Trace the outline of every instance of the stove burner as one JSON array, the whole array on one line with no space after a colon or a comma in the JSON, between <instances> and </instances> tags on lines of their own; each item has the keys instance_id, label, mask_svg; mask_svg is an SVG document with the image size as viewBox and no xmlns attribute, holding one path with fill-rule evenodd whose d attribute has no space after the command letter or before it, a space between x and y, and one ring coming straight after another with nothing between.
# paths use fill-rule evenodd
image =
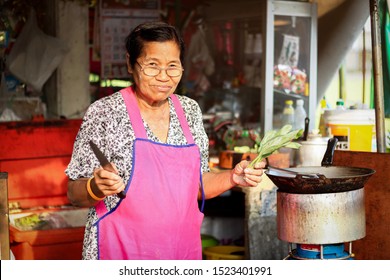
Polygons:
<instances>
[{"instance_id":1,"label":"stove burner","mask_svg":"<svg viewBox=\"0 0 390 280\"><path fill-rule=\"evenodd\" d=\"M314 259L323 260L327 259L338 260L351 260L354 258L354 254L352 252L352 242L349 242L349 253L344 250L344 243L334 244L319 245L305 244L297 244L295 249L292 248L292 243L289 243L289 255L283 260L316 260Z\"/></svg>"}]
</instances>

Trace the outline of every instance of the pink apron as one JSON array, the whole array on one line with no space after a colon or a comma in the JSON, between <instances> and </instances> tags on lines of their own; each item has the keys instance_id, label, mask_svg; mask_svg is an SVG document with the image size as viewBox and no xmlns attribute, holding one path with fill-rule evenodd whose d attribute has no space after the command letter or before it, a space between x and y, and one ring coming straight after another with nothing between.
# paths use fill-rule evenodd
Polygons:
<instances>
[{"instance_id":1,"label":"pink apron","mask_svg":"<svg viewBox=\"0 0 390 280\"><path fill-rule=\"evenodd\" d=\"M148 139L142 120L134 92L131 88L121 90L135 134L136 139L134 143L133 154L132 172L125 190L127 195L125 199L121 199L116 208L108 212L103 201L96 205L97 214L99 218L96 224L98 232L98 259L132 259L136 260L155 259L202 259L202 251L200 229L204 214L199 210L197 197L200 185L203 191L199 148L195 144L183 111L179 101L175 95L170 95L188 144L180 146L154 142Z\"/></svg>"}]
</instances>

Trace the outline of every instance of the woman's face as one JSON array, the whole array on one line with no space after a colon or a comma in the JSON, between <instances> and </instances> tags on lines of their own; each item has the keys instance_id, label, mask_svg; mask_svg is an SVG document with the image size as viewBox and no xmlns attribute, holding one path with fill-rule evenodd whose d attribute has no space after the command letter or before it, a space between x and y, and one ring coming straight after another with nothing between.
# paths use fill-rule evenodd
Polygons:
<instances>
[{"instance_id":1,"label":"woman's face","mask_svg":"<svg viewBox=\"0 0 390 280\"><path fill-rule=\"evenodd\" d=\"M133 75L134 81L136 85L136 89L138 96L145 100L149 105L157 104L167 99L175 90L182 76L182 66L180 60L180 50L175 41L168 41L164 42L147 42L144 44L143 51L137 60L137 62L132 69L128 62L128 72ZM149 72L147 68L180 69L180 75L175 77L169 76L165 70L161 70L156 76L151 76L144 73Z\"/></svg>"}]
</instances>

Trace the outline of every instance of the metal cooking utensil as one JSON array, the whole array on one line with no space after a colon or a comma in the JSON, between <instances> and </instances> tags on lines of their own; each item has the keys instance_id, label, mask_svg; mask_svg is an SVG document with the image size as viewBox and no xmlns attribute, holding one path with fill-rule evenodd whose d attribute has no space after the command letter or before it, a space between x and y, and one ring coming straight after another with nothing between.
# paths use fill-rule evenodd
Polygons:
<instances>
[{"instance_id":1,"label":"metal cooking utensil","mask_svg":"<svg viewBox=\"0 0 390 280\"><path fill-rule=\"evenodd\" d=\"M106 157L94 142L91 140L89 143L95 155L99 161L102 167L106 170L112 172L117 173L113 166L111 164ZM126 196L125 192L123 191L121 191L121 192L117 194L120 198L124 199Z\"/></svg>"},{"instance_id":2,"label":"metal cooking utensil","mask_svg":"<svg viewBox=\"0 0 390 280\"><path fill-rule=\"evenodd\" d=\"M319 178L319 174L313 173L302 172L296 171L289 169L280 168L271 166L268 165L268 171L272 173L284 173L294 175L299 175L303 177L312 178Z\"/></svg>"}]
</instances>

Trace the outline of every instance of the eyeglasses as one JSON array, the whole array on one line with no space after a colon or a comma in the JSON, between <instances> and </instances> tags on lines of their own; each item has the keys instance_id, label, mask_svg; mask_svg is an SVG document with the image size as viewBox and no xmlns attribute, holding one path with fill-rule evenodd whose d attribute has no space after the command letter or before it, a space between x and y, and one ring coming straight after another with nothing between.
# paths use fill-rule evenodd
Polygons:
<instances>
[{"instance_id":1,"label":"eyeglasses","mask_svg":"<svg viewBox=\"0 0 390 280\"><path fill-rule=\"evenodd\" d=\"M169 67L163 68L156 66L142 66L139 62L135 62L141 67L141 72L142 70L144 74L151 77L154 77L160 74L162 70L165 70L167 75L171 77L177 77L181 75L184 70L184 69L176 67Z\"/></svg>"}]
</instances>

